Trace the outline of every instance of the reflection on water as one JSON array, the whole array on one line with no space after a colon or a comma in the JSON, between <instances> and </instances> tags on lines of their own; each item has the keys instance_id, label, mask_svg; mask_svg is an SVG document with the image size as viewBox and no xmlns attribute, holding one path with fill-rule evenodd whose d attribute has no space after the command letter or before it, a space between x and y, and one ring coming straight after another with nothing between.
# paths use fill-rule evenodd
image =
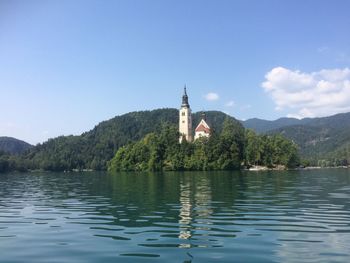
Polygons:
<instances>
[{"instance_id":1,"label":"reflection on water","mask_svg":"<svg viewBox=\"0 0 350 263\"><path fill-rule=\"evenodd\" d=\"M210 225L210 216L213 212L210 205L211 203L211 190L208 177L201 178L197 181L195 180L191 180L191 177L182 175L180 179L180 199L179 228L180 230L179 235L179 239L190 240L194 233L201 231L207 231L211 229L204 225ZM191 248L191 242L187 243L181 243L178 247L185 248ZM201 243L200 247L206 247L207 245ZM195 225L191 224L194 222L198 223Z\"/></svg>"},{"instance_id":2,"label":"reflection on water","mask_svg":"<svg viewBox=\"0 0 350 263\"><path fill-rule=\"evenodd\" d=\"M348 262L350 257L350 171L343 169L294 172L236 172L140 174L130 173L111 174L101 173L60 173L0 174L0 234L1 262L117 262L161 261L172 262L230 262L234 259L239 262L321 262Z\"/></svg>"},{"instance_id":3,"label":"reflection on water","mask_svg":"<svg viewBox=\"0 0 350 263\"><path fill-rule=\"evenodd\" d=\"M183 177L181 181L180 179L180 202L179 229L180 227L179 237L180 239L184 239L186 240L191 238L191 234L192 208L192 203L190 194L191 194L190 184L189 182L183 183ZM189 247L188 243L179 245L184 248L185 247Z\"/></svg>"}]
</instances>

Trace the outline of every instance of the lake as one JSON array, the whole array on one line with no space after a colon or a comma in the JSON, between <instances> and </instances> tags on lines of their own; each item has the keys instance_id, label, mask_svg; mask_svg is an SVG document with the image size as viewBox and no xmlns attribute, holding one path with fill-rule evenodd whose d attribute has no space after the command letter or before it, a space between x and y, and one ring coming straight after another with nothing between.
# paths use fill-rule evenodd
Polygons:
<instances>
[{"instance_id":1,"label":"lake","mask_svg":"<svg viewBox=\"0 0 350 263\"><path fill-rule=\"evenodd\" d=\"M230 172L203 172L131 173L108 174L103 172L67 173L26 173L0 174L0 262L189 262L350 262L350 169L324 169L304 171Z\"/></svg>"}]
</instances>

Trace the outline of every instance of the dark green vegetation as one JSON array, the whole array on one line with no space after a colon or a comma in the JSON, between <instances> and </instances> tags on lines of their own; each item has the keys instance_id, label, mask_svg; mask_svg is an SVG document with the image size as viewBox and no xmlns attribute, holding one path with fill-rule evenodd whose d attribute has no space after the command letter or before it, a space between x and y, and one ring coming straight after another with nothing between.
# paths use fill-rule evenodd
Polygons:
<instances>
[{"instance_id":1,"label":"dark green vegetation","mask_svg":"<svg viewBox=\"0 0 350 263\"><path fill-rule=\"evenodd\" d=\"M8 137L0 137L0 172L13 171L11 170L23 171L27 170L28 164L27 160L24 159L22 154L32 148L33 146L23 141L14 138Z\"/></svg>"},{"instance_id":2,"label":"dark green vegetation","mask_svg":"<svg viewBox=\"0 0 350 263\"><path fill-rule=\"evenodd\" d=\"M9 154L13 154L17 155L23 153L27 150L33 147L33 146L23 141L10 137L0 137L0 151L2 151Z\"/></svg>"},{"instance_id":3,"label":"dark green vegetation","mask_svg":"<svg viewBox=\"0 0 350 263\"><path fill-rule=\"evenodd\" d=\"M64 170L81 169L103 170L107 169L107 162L111 160L120 147L142 140L148 134L160 131L164 124L176 126L178 122L178 109L159 109L151 111L132 112L100 123L91 130L79 136L63 136L49 140L25 151L20 155L11 155L5 152L0 153L0 171L34 169L53 170L60 171ZM280 137L266 135L276 135L280 134L296 143L302 158L305 164L327 166L346 165L350 164L350 113L345 114L338 114L330 117L298 120L296 119L284 118L274 121L268 121L253 119L242 122L243 126L254 129L259 133L259 144L249 145L249 141L244 143L244 156L242 160L251 164L262 164L280 163L281 161L269 157L271 149L269 145L278 143L270 141ZM221 136L224 120L228 117L223 112L211 111L206 113L207 119L214 131L214 139ZM201 116L201 112L193 114L194 129ZM254 147L257 151L255 159L247 153L247 149ZM196 169L187 162L183 169ZM210 166L196 165L202 169L215 169ZM200 147L195 144L191 148Z\"/></svg>"},{"instance_id":4,"label":"dark green vegetation","mask_svg":"<svg viewBox=\"0 0 350 263\"><path fill-rule=\"evenodd\" d=\"M178 111L174 109L160 109L152 111L133 112L110 119L110 120L101 122L90 131L78 136L62 136L48 141L35 147L25 158L31 162L32 168L37 168L47 170L63 170L82 169L103 170L107 170L107 163L114 155L119 148L131 142L139 140L149 133L160 129L161 125L166 122L173 123L177 123L178 119Z\"/></svg>"},{"instance_id":5,"label":"dark green vegetation","mask_svg":"<svg viewBox=\"0 0 350 263\"><path fill-rule=\"evenodd\" d=\"M284 118L274 121L267 121L256 119L247 120L243 124L247 127L257 130L259 132L264 132L268 134L281 134L295 142L299 147L302 158L308 160L307 164L319 166L331 166L348 165L350 162L350 113L344 113L328 117L320 118L306 118L301 120Z\"/></svg>"},{"instance_id":6,"label":"dark green vegetation","mask_svg":"<svg viewBox=\"0 0 350 263\"><path fill-rule=\"evenodd\" d=\"M176 125L166 126L162 128L160 133L151 133L147 135L140 141L132 143L120 148L109 164L108 170L113 171L138 171L149 170L153 171L164 170L228 170L239 169L244 162L247 165L263 165L272 167L276 165L283 165L289 167L296 167L299 163L296 145L279 135L268 136L266 135L257 135L251 130L246 131L240 123L232 118L227 117L224 121L220 132L215 131L210 138L202 138L192 143L178 143L179 135Z\"/></svg>"},{"instance_id":7,"label":"dark green vegetation","mask_svg":"<svg viewBox=\"0 0 350 263\"><path fill-rule=\"evenodd\" d=\"M30 162L22 155L21 156L15 155L13 155L0 151L0 173L2 172L15 171L27 171L30 166Z\"/></svg>"},{"instance_id":8,"label":"dark green vegetation","mask_svg":"<svg viewBox=\"0 0 350 263\"><path fill-rule=\"evenodd\" d=\"M178 125L178 110L174 109L159 109L150 111L131 112L100 123L91 130L79 136L62 136L49 140L43 144L39 144L24 154L19 157L14 157L4 156L2 158L4 163L7 162L6 167L11 170L28 169L40 169L45 170L58 171L78 169L106 170L108 161L112 158L120 147L141 139L148 134L154 132L159 131L165 123L174 125ZM223 122L227 115L221 112L215 111L209 111L206 115L214 130L221 131ZM194 123L199 122L201 112L193 114ZM11 164L7 161L11 161Z\"/></svg>"},{"instance_id":9,"label":"dark green vegetation","mask_svg":"<svg viewBox=\"0 0 350 263\"><path fill-rule=\"evenodd\" d=\"M245 121L241 121L245 128L251 129L257 132L258 133L265 133L268 131L291 125L299 124L300 120L293 118L282 118L272 121L259 119L257 118L253 118Z\"/></svg>"}]
</instances>

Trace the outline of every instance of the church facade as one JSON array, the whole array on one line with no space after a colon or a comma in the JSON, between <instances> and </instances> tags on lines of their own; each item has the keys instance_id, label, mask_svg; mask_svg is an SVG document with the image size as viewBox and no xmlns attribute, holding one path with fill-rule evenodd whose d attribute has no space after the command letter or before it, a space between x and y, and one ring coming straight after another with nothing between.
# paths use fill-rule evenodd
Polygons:
<instances>
[{"instance_id":1,"label":"church facade","mask_svg":"<svg viewBox=\"0 0 350 263\"><path fill-rule=\"evenodd\" d=\"M210 131L211 131L209 126L206 121L205 115L203 112L202 117L202 118L200 122L197 127L196 126L194 140L196 140L202 137L209 137L210 135Z\"/></svg>"},{"instance_id":2,"label":"church facade","mask_svg":"<svg viewBox=\"0 0 350 263\"><path fill-rule=\"evenodd\" d=\"M179 112L179 130L180 136L179 140L180 144L184 139L188 142L192 142L193 140L192 125L192 115L190 106L188 101L188 97L186 89L186 85L184 88L184 93L182 97L182 103ZM211 130L205 119L205 115L203 114L202 113L202 118L195 130L194 140L195 140L201 137L208 137L210 136L210 132Z\"/></svg>"}]
</instances>

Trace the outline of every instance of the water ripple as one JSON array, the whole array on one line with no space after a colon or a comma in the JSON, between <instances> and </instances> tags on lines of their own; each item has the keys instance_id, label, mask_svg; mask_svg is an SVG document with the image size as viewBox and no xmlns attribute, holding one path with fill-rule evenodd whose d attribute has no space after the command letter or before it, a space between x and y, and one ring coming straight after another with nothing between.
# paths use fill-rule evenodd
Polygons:
<instances>
[{"instance_id":1,"label":"water ripple","mask_svg":"<svg viewBox=\"0 0 350 263\"><path fill-rule=\"evenodd\" d=\"M129 173L110 175L103 173L52 173L12 174L0 175L0 237L1 257L4 262L48 262L126 262L162 260L168 262L230 262L234 259L240 262L348 262L350 247L350 174L346 169L298 172L274 172L252 173L247 172L138 174Z\"/></svg>"}]
</instances>

